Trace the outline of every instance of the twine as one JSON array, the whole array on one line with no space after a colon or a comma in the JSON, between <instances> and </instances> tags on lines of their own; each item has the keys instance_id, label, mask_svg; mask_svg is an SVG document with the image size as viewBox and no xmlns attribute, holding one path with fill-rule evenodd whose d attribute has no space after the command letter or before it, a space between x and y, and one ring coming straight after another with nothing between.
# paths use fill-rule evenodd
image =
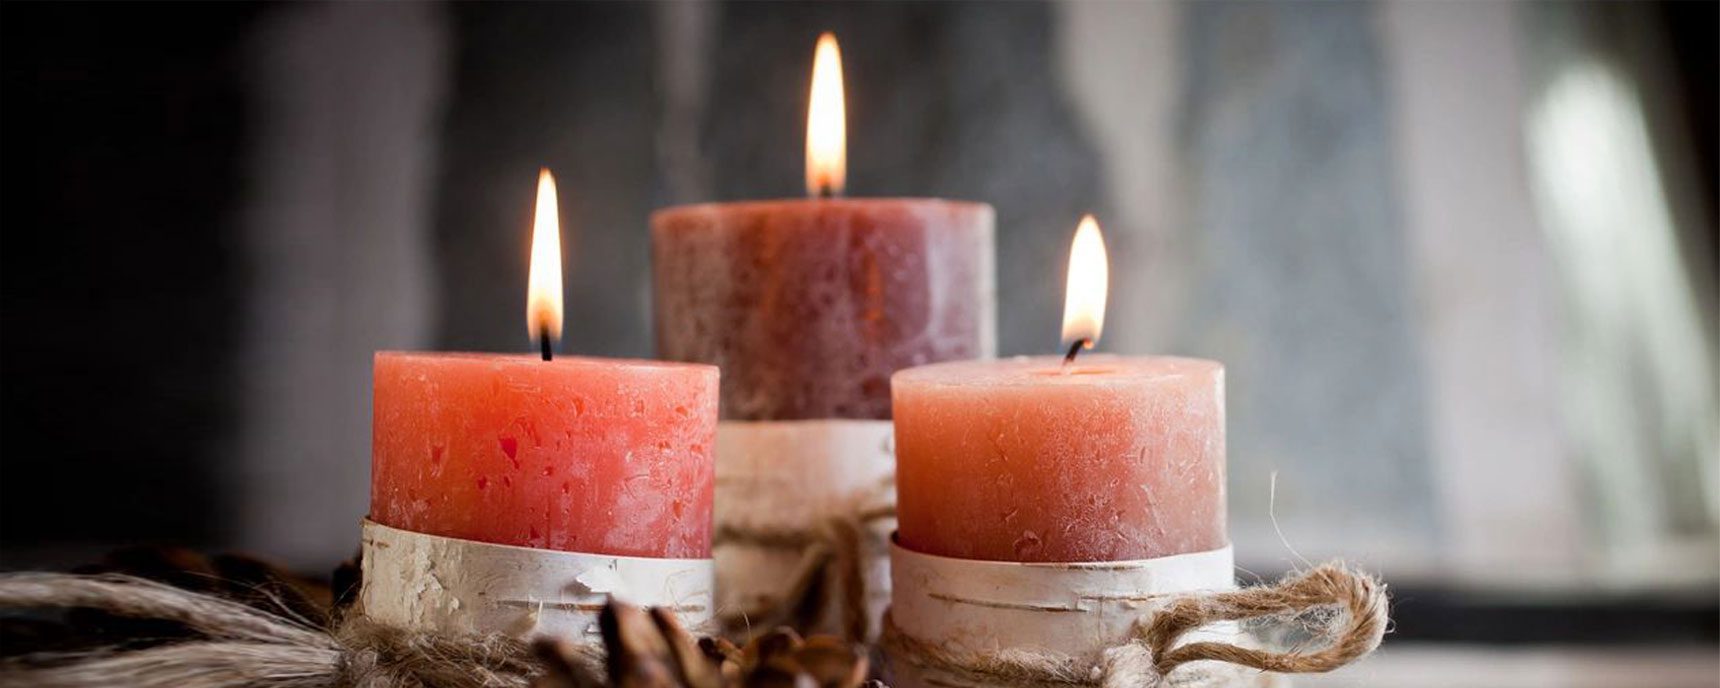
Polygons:
<instances>
[{"instance_id":1,"label":"twine","mask_svg":"<svg viewBox=\"0 0 1720 688\"><path fill-rule=\"evenodd\" d=\"M268 688L315 688L335 686L362 688L413 688L456 685L492 688L524 688L542 669L525 643L503 635L464 635L410 631L379 624L353 614L328 631L303 619L279 615L237 602L130 576L21 573L0 576L0 608L93 609L119 616L176 622L199 634L199 639L127 651L110 648L10 659L0 665L0 685L78 688L101 685L126 685L144 688L211 688L240 685ZM601 683L602 649L588 646L581 658L595 685Z\"/></svg>"},{"instance_id":2,"label":"twine","mask_svg":"<svg viewBox=\"0 0 1720 688\"><path fill-rule=\"evenodd\" d=\"M1211 678L1193 677L1187 681L1170 679L1170 673L1192 662L1208 660L1264 671L1283 673L1316 673L1330 671L1361 658L1379 646L1388 625L1385 585L1371 576L1330 562L1271 585L1219 593L1193 594L1175 598L1145 622L1136 624L1130 641L1104 651L1096 664L1061 654L1018 649L984 654L954 649L908 636L885 616L883 645L911 662L988 685L1030 685L1059 684L1116 688L1148 688L1167 685L1207 685ZM1305 630L1325 641L1323 648L1277 652L1207 641L1176 645L1189 632L1216 622L1305 619Z\"/></svg>"},{"instance_id":3,"label":"twine","mask_svg":"<svg viewBox=\"0 0 1720 688\"><path fill-rule=\"evenodd\" d=\"M128 685L143 688L211 688L240 685L270 688L479 686L489 688L524 688L544 670L525 643L504 635L465 635L403 630L351 615L329 631L301 618L277 614L226 599L129 576L19 573L0 575L0 609L92 609L120 616L176 622L199 634L198 639L133 650L111 648L9 659L0 664L0 685L77 688L100 685ZM1120 688L1209 685L1234 680L1208 666L1184 668L1205 659L1231 667L1283 673L1325 672L1354 661L1378 647L1388 624L1385 587L1372 577L1329 563L1274 585L1229 592L1178 597L1134 630L1132 641L1104 651L1095 665L1062 655L1021 650L976 655L910 638L885 617L884 645L910 661L990 685L1060 684ZM1225 643L1197 642L1176 646L1187 633L1215 622L1305 619L1308 631L1327 642L1319 649L1273 652ZM574 685L602 685L602 648L582 645L562 650L562 669L579 675Z\"/></svg>"}]
</instances>

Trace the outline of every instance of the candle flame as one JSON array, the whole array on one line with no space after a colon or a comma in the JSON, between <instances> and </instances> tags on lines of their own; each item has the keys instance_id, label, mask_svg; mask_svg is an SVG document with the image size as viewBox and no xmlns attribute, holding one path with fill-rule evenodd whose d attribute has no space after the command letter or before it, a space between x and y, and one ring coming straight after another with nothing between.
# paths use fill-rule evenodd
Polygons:
<instances>
[{"instance_id":1,"label":"candle flame","mask_svg":"<svg viewBox=\"0 0 1720 688\"><path fill-rule=\"evenodd\" d=\"M1108 256L1100 228L1092 215L1085 215L1080 222L1072 244L1066 290L1066 298L1062 329L1062 341L1067 344L1084 341L1084 348L1091 348L1100 339L1106 306L1108 287Z\"/></svg>"},{"instance_id":2,"label":"candle flame","mask_svg":"<svg viewBox=\"0 0 1720 688\"><path fill-rule=\"evenodd\" d=\"M556 186L550 171L546 167L540 171L532 238L527 306L527 317L529 336L535 339L546 334L553 340L560 341L563 325L563 298L560 227Z\"/></svg>"},{"instance_id":3,"label":"candle flame","mask_svg":"<svg viewBox=\"0 0 1720 688\"><path fill-rule=\"evenodd\" d=\"M806 136L806 183L808 195L815 197L840 194L845 186L846 164L845 97L839 45L833 33L824 32L816 44Z\"/></svg>"}]
</instances>

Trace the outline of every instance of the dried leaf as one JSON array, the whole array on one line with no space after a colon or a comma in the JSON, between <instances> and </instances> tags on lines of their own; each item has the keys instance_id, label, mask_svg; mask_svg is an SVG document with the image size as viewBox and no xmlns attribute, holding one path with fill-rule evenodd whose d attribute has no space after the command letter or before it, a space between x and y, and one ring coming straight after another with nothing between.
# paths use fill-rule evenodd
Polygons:
<instances>
[{"instance_id":1,"label":"dried leaf","mask_svg":"<svg viewBox=\"0 0 1720 688\"><path fill-rule=\"evenodd\" d=\"M805 673L814 679L820 688L857 688L865 682L869 668L869 660L864 648L827 636L810 637L795 653L795 660Z\"/></svg>"},{"instance_id":2,"label":"dried leaf","mask_svg":"<svg viewBox=\"0 0 1720 688\"><path fill-rule=\"evenodd\" d=\"M697 642L700 649L709 659L718 663L730 660L738 661L742 654L740 649L730 641L723 637L700 637Z\"/></svg>"},{"instance_id":3,"label":"dried leaf","mask_svg":"<svg viewBox=\"0 0 1720 688\"><path fill-rule=\"evenodd\" d=\"M594 674L580 652L580 647L566 638L541 638L533 644L533 649L545 667L545 673L531 683L534 688L601 688L606 684L602 676Z\"/></svg>"},{"instance_id":4,"label":"dried leaf","mask_svg":"<svg viewBox=\"0 0 1720 688\"><path fill-rule=\"evenodd\" d=\"M702 653L693 638L683 628L672 612L659 608L651 608L650 616L656 628L667 647L682 684L691 688L721 688L721 677L719 667Z\"/></svg>"},{"instance_id":5,"label":"dried leaf","mask_svg":"<svg viewBox=\"0 0 1720 688\"><path fill-rule=\"evenodd\" d=\"M608 664L610 683L617 688L673 688L679 684L668 645L646 612L638 607L612 600L600 614L599 625L609 657Z\"/></svg>"},{"instance_id":6,"label":"dried leaf","mask_svg":"<svg viewBox=\"0 0 1720 688\"><path fill-rule=\"evenodd\" d=\"M754 638L742 648L741 664L748 672L769 662L773 657L790 652L801 645L803 641L797 632L788 627L779 627Z\"/></svg>"}]
</instances>

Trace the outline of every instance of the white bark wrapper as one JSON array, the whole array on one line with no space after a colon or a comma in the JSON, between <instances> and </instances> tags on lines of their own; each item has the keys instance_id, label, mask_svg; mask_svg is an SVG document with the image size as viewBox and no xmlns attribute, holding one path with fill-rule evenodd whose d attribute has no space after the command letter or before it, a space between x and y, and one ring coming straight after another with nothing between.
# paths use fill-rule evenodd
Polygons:
<instances>
[{"instance_id":1,"label":"white bark wrapper","mask_svg":"<svg viewBox=\"0 0 1720 688\"><path fill-rule=\"evenodd\" d=\"M899 631L917 640L949 649L986 654L1008 649L1055 653L1095 664L1104 650L1128 642L1135 622L1144 620L1169 600L1181 594L1235 589L1232 548L1145 560L1071 563L1021 563L957 559L919 553L891 544L893 599L890 615ZM1237 629L1233 625L1190 633L1190 640L1233 640ZM893 668L906 662L892 661Z\"/></svg>"},{"instance_id":2,"label":"white bark wrapper","mask_svg":"<svg viewBox=\"0 0 1720 688\"><path fill-rule=\"evenodd\" d=\"M713 561L709 559L661 559L556 551L469 541L392 528L366 519L363 525L363 585L360 597L364 614L376 620L411 629L476 633L499 632L522 637L548 633L592 642L598 638L597 617L610 596L635 604L670 608L689 629L706 626L712 614Z\"/></svg>"}]
</instances>

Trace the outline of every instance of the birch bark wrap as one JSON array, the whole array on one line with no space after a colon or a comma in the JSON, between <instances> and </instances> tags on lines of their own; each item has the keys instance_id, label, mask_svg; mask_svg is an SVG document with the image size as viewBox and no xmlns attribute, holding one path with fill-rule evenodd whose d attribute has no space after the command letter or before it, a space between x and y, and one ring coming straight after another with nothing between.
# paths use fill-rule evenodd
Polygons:
<instances>
[{"instance_id":1,"label":"birch bark wrap","mask_svg":"<svg viewBox=\"0 0 1720 688\"><path fill-rule=\"evenodd\" d=\"M363 523L363 587L360 598L365 615L375 620L410 629L478 633L499 632L517 636L552 634L584 641L598 641L597 616L611 595L635 604L670 608L688 628L705 627L712 615L713 562L708 559L657 559L535 549L443 537L392 528L367 520Z\"/></svg>"},{"instance_id":2,"label":"birch bark wrap","mask_svg":"<svg viewBox=\"0 0 1720 688\"><path fill-rule=\"evenodd\" d=\"M1098 666L1104 651L1130 641L1136 623L1147 620L1177 594L1234 590L1233 553L1229 546L1211 551L1132 561L1064 563L1023 563L957 559L915 552L893 544L891 550L892 605L889 619L900 632L924 644L959 652L988 653L1017 650L1071 658L1078 664ZM901 685L970 685L961 677L940 675L936 669L914 667L912 662L892 656L891 667ZM1189 635L1191 640L1230 641L1237 633L1233 624Z\"/></svg>"}]
</instances>

